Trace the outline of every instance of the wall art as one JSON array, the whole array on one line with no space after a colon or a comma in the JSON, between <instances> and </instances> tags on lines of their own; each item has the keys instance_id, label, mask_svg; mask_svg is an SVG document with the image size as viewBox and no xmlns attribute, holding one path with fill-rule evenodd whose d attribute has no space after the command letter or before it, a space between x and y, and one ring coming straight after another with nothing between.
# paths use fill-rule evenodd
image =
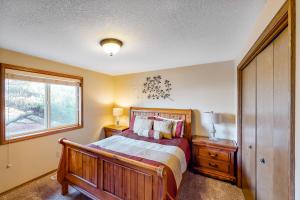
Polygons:
<instances>
[{"instance_id":1,"label":"wall art","mask_svg":"<svg viewBox=\"0 0 300 200\"><path fill-rule=\"evenodd\" d=\"M142 93L146 94L147 98L150 99L165 99L170 98L170 93L172 89L172 85L169 80L163 80L161 76L162 75L156 75L158 76L148 77L147 76L146 81L143 86L143 90Z\"/></svg>"}]
</instances>

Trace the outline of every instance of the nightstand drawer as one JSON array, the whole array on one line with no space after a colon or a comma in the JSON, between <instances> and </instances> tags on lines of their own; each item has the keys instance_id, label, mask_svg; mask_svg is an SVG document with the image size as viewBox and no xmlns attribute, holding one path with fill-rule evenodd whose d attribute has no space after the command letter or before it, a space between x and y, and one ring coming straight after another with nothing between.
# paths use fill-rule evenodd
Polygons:
<instances>
[{"instance_id":1,"label":"nightstand drawer","mask_svg":"<svg viewBox=\"0 0 300 200\"><path fill-rule=\"evenodd\" d=\"M222 172L227 173L231 172L230 171L230 167L229 163L221 162L215 160L207 159L197 156L196 159L196 164L201 167L207 168Z\"/></svg>"},{"instance_id":2,"label":"nightstand drawer","mask_svg":"<svg viewBox=\"0 0 300 200\"><path fill-rule=\"evenodd\" d=\"M222 161L229 162L230 160L230 154L224 151L222 151L210 148L204 148L200 147L198 150L198 155L202 157L207 157L205 158L212 159Z\"/></svg>"}]
</instances>

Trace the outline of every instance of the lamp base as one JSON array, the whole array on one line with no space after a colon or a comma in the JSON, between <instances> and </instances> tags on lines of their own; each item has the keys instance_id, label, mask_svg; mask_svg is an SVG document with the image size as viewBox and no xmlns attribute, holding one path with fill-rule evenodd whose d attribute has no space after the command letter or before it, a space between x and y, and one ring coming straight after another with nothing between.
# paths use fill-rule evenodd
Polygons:
<instances>
[{"instance_id":1,"label":"lamp base","mask_svg":"<svg viewBox=\"0 0 300 200\"><path fill-rule=\"evenodd\" d=\"M120 126L120 122L121 121L117 120L115 125L118 127Z\"/></svg>"}]
</instances>

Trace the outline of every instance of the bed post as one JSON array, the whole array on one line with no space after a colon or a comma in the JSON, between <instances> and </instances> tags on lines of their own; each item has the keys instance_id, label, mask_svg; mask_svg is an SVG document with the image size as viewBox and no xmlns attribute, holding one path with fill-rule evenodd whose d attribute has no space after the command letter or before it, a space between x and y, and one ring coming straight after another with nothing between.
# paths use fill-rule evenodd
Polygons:
<instances>
[{"instance_id":1,"label":"bed post","mask_svg":"<svg viewBox=\"0 0 300 200\"><path fill-rule=\"evenodd\" d=\"M57 179L59 183L60 183L62 188L61 189L61 194L64 195L68 194L68 184L65 179L66 160L66 148L63 142L62 141L66 138L61 138L59 141L59 143L63 145L62 148L61 156L57 173Z\"/></svg>"},{"instance_id":2,"label":"bed post","mask_svg":"<svg viewBox=\"0 0 300 200\"><path fill-rule=\"evenodd\" d=\"M65 180L61 185L62 189L61 187L61 194L64 195L68 194L68 184Z\"/></svg>"}]
</instances>

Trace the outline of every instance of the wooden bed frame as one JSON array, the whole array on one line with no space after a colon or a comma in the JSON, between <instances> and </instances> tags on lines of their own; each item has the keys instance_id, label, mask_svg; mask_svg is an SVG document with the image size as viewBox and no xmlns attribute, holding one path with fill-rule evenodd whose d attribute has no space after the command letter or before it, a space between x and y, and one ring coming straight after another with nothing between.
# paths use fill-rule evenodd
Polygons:
<instances>
[{"instance_id":1,"label":"wooden bed frame","mask_svg":"<svg viewBox=\"0 0 300 200\"><path fill-rule=\"evenodd\" d=\"M84 194L93 199L103 199L107 200L120 199L156 200L167 199L173 199L167 192L167 179L165 166L156 167L145 163L133 160L125 157L72 142L63 138L58 141L63 147L57 174L57 178L62 187L62 195L68 194L68 185L72 186ZM132 107L130 110L130 116L134 115L153 116L159 116L176 119L185 119L184 137L191 141L192 134L191 131L192 110L175 109L145 108Z\"/></svg>"}]
</instances>

